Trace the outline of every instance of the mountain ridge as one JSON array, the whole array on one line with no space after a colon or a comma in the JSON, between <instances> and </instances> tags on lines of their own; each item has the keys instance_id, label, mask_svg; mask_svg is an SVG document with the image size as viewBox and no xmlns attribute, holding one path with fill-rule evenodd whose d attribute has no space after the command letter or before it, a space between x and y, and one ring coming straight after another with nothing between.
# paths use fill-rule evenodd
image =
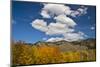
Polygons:
<instances>
[{"instance_id":1,"label":"mountain ridge","mask_svg":"<svg viewBox=\"0 0 100 67\"><path fill-rule=\"evenodd\" d=\"M81 50L94 49L96 48L96 39L85 39L87 40L77 41L69 42L64 40L55 42L40 42L40 41L35 43L35 44L32 45L34 46L44 46L42 45L49 46L54 46L59 47L61 51L72 51Z\"/></svg>"}]
</instances>

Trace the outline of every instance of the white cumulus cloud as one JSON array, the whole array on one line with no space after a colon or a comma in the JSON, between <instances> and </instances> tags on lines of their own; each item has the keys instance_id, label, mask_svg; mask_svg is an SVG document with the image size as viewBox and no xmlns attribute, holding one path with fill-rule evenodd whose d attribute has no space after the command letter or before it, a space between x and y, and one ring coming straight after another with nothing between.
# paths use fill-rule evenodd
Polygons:
<instances>
[{"instance_id":1,"label":"white cumulus cloud","mask_svg":"<svg viewBox=\"0 0 100 67\"><path fill-rule=\"evenodd\" d=\"M52 38L47 39L47 43L48 42L52 41L51 42L63 40L70 41L75 41L84 39L84 38L86 35L82 32L78 31L80 32L76 32L75 27L77 25L75 21L71 18L69 16L75 17L83 15L87 13L87 7L82 6L79 8L75 10L73 10L68 6L60 4L44 4L43 8L41 9L41 13L40 13L43 18L51 19L51 18L55 20L55 23L54 21L50 22L49 23L47 26L47 22L42 19L37 19L35 20L31 23L32 27L38 30L43 32L47 35L50 35L51 37ZM62 35L62 37L53 37L51 36L54 35ZM90 29L94 29L93 27ZM43 40L45 40L44 38Z\"/></svg>"},{"instance_id":2,"label":"white cumulus cloud","mask_svg":"<svg viewBox=\"0 0 100 67\"><path fill-rule=\"evenodd\" d=\"M60 15L56 17L53 19L57 19L55 20L60 23L65 24L70 27L74 27L76 24L73 19L70 18L65 15Z\"/></svg>"},{"instance_id":3,"label":"white cumulus cloud","mask_svg":"<svg viewBox=\"0 0 100 67\"><path fill-rule=\"evenodd\" d=\"M82 6L76 10L72 10L71 14L70 15L70 16L75 17L79 16L84 15L87 13L87 9L89 8Z\"/></svg>"},{"instance_id":4,"label":"white cumulus cloud","mask_svg":"<svg viewBox=\"0 0 100 67\"><path fill-rule=\"evenodd\" d=\"M66 41L76 41L84 39L84 35L79 32L75 33L74 32L72 33L68 33L64 34L64 37Z\"/></svg>"},{"instance_id":5,"label":"white cumulus cloud","mask_svg":"<svg viewBox=\"0 0 100 67\"><path fill-rule=\"evenodd\" d=\"M64 5L58 4L45 4L41 12L41 15L46 18L50 18L50 16L54 16L57 15L55 16L63 14L70 15L71 12L70 7Z\"/></svg>"},{"instance_id":6,"label":"white cumulus cloud","mask_svg":"<svg viewBox=\"0 0 100 67\"><path fill-rule=\"evenodd\" d=\"M65 24L57 23L51 23L48 25L48 29L50 29L45 33L48 35L57 35L65 33L69 30L68 29Z\"/></svg>"},{"instance_id":7,"label":"white cumulus cloud","mask_svg":"<svg viewBox=\"0 0 100 67\"><path fill-rule=\"evenodd\" d=\"M75 30L73 28L69 28L67 24L60 23L58 22L54 23L54 22L49 23L49 25L46 24L48 23L43 20L37 19L35 20L31 23L33 28L34 28L43 32L45 32L46 35L61 35L69 32L73 32ZM69 23L70 23L70 22L69 21Z\"/></svg>"},{"instance_id":8,"label":"white cumulus cloud","mask_svg":"<svg viewBox=\"0 0 100 67\"><path fill-rule=\"evenodd\" d=\"M48 23L43 20L37 19L35 20L31 23L32 27L34 27L34 28L39 30L45 32L48 30L47 24Z\"/></svg>"},{"instance_id":9,"label":"white cumulus cloud","mask_svg":"<svg viewBox=\"0 0 100 67\"><path fill-rule=\"evenodd\" d=\"M46 41L49 42L54 42L63 40L63 38L57 37L53 38L55 37L51 37L51 38Z\"/></svg>"},{"instance_id":10,"label":"white cumulus cloud","mask_svg":"<svg viewBox=\"0 0 100 67\"><path fill-rule=\"evenodd\" d=\"M61 4L44 4L44 6L41 11L41 15L45 18L48 18L60 15L63 15L61 14L74 17L83 15L87 13L87 9L89 8L82 6L79 8L75 10L73 10L68 6Z\"/></svg>"},{"instance_id":11,"label":"white cumulus cloud","mask_svg":"<svg viewBox=\"0 0 100 67\"><path fill-rule=\"evenodd\" d=\"M69 42L82 40L84 39L84 35L86 35L82 32L73 33L75 32L73 32L71 33L72 32L63 34L63 37L54 37L56 38L52 37L47 40L47 42L51 42L60 41L62 40L69 41Z\"/></svg>"},{"instance_id":12,"label":"white cumulus cloud","mask_svg":"<svg viewBox=\"0 0 100 67\"><path fill-rule=\"evenodd\" d=\"M41 12L41 14L43 17L44 18L50 18L50 15L46 12L48 11L44 10Z\"/></svg>"}]
</instances>

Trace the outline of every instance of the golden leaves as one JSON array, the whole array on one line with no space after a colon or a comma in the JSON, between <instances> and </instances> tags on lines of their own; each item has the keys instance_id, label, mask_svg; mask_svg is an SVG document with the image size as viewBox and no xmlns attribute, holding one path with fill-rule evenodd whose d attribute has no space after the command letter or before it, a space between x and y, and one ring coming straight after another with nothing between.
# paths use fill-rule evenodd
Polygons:
<instances>
[{"instance_id":1,"label":"golden leaves","mask_svg":"<svg viewBox=\"0 0 100 67\"><path fill-rule=\"evenodd\" d=\"M41 64L56 63L71 62L87 61L92 61L96 60L96 56L95 52L96 53L95 49L82 50L78 51L77 50L75 51L71 51L61 52L61 51L57 45L55 46L51 45L47 45L43 44L45 45L42 44L41 46L34 45L30 45L23 43L15 43L17 44L12 44L12 61L13 65L24 65L37 64Z\"/></svg>"}]
</instances>

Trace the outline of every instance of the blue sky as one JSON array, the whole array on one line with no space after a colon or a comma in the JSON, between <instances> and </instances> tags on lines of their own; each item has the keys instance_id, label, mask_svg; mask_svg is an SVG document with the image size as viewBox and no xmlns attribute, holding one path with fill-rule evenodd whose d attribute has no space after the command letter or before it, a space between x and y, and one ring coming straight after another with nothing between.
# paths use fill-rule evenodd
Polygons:
<instances>
[{"instance_id":1,"label":"blue sky","mask_svg":"<svg viewBox=\"0 0 100 67\"><path fill-rule=\"evenodd\" d=\"M25 2L17 1L13 1L12 4L12 38L15 40L20 40L31 43L39 41L42 41L52 37L57 37L54 35L50 36L45 34L45 32L37 30L38 29L33 28L31 24L33 20L34 21L36 19L42 19L46 21L47 23L48 24L53 21L55 21L52 18L50 19L43 18L40 14L41 11L44 5L42 4L44 3L34 2ZM81 31L86 35L88 36L84 38L95 38L95 33L96 17L96 10L95 6L86 6L85 4L85 7L89 8L87 9L87 13L81 16L75 17L69 17L72 18L77 24L74 29L75 29L76 33L78 31ZM83 5L71 5L67 4L65 5L71 7L72 10L73 8L73 10L78 8ZM59 35L58 35L59 37L61 36Z\"/></svg>"}]
</instances>

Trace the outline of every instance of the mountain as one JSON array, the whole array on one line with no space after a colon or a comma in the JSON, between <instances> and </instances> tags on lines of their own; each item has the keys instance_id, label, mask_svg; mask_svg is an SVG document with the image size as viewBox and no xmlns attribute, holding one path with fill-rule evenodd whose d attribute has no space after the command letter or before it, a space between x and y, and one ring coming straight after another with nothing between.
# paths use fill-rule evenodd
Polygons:
<instances>
[{"instance_id":1,"label":"mountain","mask_svg":"<svg viewBox=\"0 0 100 67\"><path fill-rule=\"evenodd\" d=\"M69 42L64 40L59 41L55 42L42 42L40 41L35 43L34 45L39 46L44 46L42 45L51 46L55 46L59 48L60 50L64 52L65 51L74 51L78 50L76 51L81 50L94 49L96 48L96 39L93 39L91 38L89 39L78 41Z\"/></svg>"}]
</instances>

